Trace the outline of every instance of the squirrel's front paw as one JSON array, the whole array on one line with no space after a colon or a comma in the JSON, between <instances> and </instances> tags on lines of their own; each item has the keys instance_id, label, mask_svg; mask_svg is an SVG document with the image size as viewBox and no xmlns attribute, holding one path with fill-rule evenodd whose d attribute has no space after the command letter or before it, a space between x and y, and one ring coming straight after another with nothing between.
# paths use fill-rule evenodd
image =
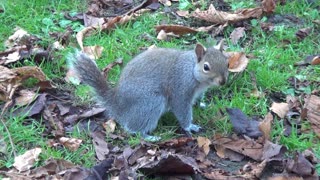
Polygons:
<instances>
[{"instance_id":1,"label":"squirrel's front paw","mask_svg":"<svg viewBox=\"0 0 320 180\"><path fill-rule=\"evenodd\" d=\"M189 127L186 128L185 131L188 132L192 131L197 132L199 132L201 128L200 126L194 124L190 124Z\"/></svg>"}]
</instances>

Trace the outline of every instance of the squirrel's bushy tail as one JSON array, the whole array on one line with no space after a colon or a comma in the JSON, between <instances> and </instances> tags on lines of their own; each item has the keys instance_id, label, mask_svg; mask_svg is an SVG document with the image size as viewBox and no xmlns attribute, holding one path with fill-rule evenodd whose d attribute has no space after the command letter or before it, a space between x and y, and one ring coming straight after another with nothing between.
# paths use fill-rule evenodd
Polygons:
<instances>
[{"instance_id":1,"label":"squirrel's bushy tail","mask_svg":"<svg viewBox=\"0 0 320 180\"><path fill-rule=\"evenodd\" d=\"M74 52L76 53L70 54L69 53L68 60L68 64L69 68L70 68L75 71L75 72L79 77L83 83L88 85L92 87L95 92L97 97L97 101L105 105L112 92L106 80L99 69L98 68L95 62L84 53L83 53L79 51Z\"/></svg>"}]
</instances>

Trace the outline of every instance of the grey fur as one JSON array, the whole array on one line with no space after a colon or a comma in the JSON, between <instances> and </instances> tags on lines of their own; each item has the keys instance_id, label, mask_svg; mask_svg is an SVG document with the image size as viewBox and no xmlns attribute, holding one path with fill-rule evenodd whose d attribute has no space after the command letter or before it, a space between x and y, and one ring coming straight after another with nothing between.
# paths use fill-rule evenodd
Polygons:
<instances>
[{"instance_id":1,"label":"grey fur","mask_svg":"<svg viewBox=\"0 0 320 180\"><path fill-rule=\"evenodd\" d=\"M191 131L199 131L200 126L192 124L192 106L196 99L209 87L224 84L227 80L228 73L227 60L220 51L210 47L206 50L201 44L200 47L204 49L203 54L196 54L195 50L185 51L173 49L155 48L146 51L138 55L128 63L122 72L118 85L113 88L110 87L101 74L95 63L83 53L79 52L75 53L73 57L69 57L71 66L79 74L82 81L92 87L97 95L97 99L100 104L107 109L107 114L112 117L130 133L141 133L146 139L153 140L159 140L159 138L147 135L155 129L162 114L168 111L173 112L177 118L181 127L188 133ZM205 63L210 67L210 71L205 72L203 69Z\"/></svg>"}]
</instances>

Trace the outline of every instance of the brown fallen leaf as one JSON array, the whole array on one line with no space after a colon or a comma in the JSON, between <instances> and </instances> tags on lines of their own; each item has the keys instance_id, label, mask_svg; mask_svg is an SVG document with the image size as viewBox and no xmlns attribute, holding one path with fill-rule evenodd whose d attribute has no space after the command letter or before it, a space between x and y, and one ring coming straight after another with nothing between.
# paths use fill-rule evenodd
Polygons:
<instances>
[{"instance_id":1,"label":"brown fallen leaf","mask_svg":"<svg viewBox=\"0 0 320 180\"><path fill-rule=\"evenodd\" d=\"M100 26L101 25L95 25L87 27L83 29L76 34L76 38L79 45L82 51L84 49L83 42L84 37L89 35L100 29L101 31L103 30L107 30L112 29L115 25L117 22L118 24L122 17L118 16L111 19L109 20L104 24Z\"/></svg>"},{"instance_id":2,"label":"brown fallen leaf","mask_svg":"<svg viewBox=\"0 0 320 180\"><path fill-rule=\"evenodd\" d=\"M33 178L38 179L42 177L48 177L48 176L57 174L62 171L65 170L75 167L75 165L68 161L62 159L56 160L58 159L49 159L48 161L47 159L43 166L37 168L32 170L30 174L30 177Z\"/></svg>"},{"instance_id":3,"label":"brown fallen leaf","mask_svg":"<svg viewBox=\"0 0 320 180\"><path fill-rule=\"evenodd\" d=\"M5 42L5 46L8 48L11 48L19 44L20 44L21 39L27 36L30 36L30 34L26 31L23 29L19 27L18 27L13 30L15 30L14 34L9 37Z\"/></svg>"},{"instance_id":4,"label":"brown fallen leaf","mask_svg":"<svg viewBox=\"0 0 320 180\"><path fill-rule=\"evenodd\" d=\"M243 52L226 52L225 54L227 55L229 63L229 69L227 69L231 72L241 72L245 70L249 62L249 60Z\"/></svg>"},{"instance_id":5,"label":"brown fallen leaf","mask_svg":"<svg viewBox=\"0 0 320 180\"><path fill-rule=\"evenodd\" d=\"M257 138L261 136L262 136L262 132L259 129L259 122L250 118L247 117L240 109L236 108L227 108L226 110L229 116L233 127L233 131L237 134L239 135L243 135L247 136L251 138Z\"/></svg>"},{"instance_id":6,"label":"brown fallen leaf","mask_svg":"<svg viewBox=\"0 0 320 180\"><path fill-rule=\"evenodd\" d=\"M287 170L290 172L293 172L301 176L312 176L316 175L316 173L314 165L311 164L301 153L297 153L295 156L295 158L293 159L288 160L287 166Z\"/></svg>"},{"instance_id":7,"label":"brown fallen leaf","mask_svg":"<svg viewBox=\"0 0 320 180\"><path fill-rule=\"evenodd\" d=\"M12 69L9 69L5 67L0 65L1 74L0 77L0 100L2 100L6 102L12 100L12 96L14 95L16 89L27 79L32 77L38 79L39 81L43 81L47 80L45 75L39 67L30 66L26 66Z\"/></svg>"},{"instance_id":8,"label":"brown fallen leaf","mask_svg":"<svg viewBox=\"0 0 320 180\"><path fill-rule=\"evenodd\" d=\"M19 96L15 98L15 101L16 105L22 106L32 103L38 96L38 94L32 91L24 89L23 89L18 92Z\"/></svg>"},{"instance_id":9,"label":"brown fallen leaf","mask_svg":"<svg viewBox=\"0 0 320 180\"><path fill-rule=\"evenodd\" d=\"M260 121L259 127L260 131L264 134L263 135L264 140L270 140L271 124L272 126L273 117L271 113L269 112L265 117L263 121L261 123Z\"/></svg>"},{"instance_id":10,"label":"brown fallen leaf","mask_svg":"<svg viewBox=\"0 0 320 180\"><path fill-rule=\"evenodd\" d=\"M23 109L22 114L24 114L28 117L30 117L41 113L45 106L47 100L46 96L48 95L44 93L43 94L39 94L35 101L31 106L27 106Z\"/></svg>"},{"instance_id":11,"label":"brown fallen leaf","mask_svg":"<svg viewBox=\"0 0 320 180\"><path fill-rule=\"evenodd\" d=\"M22 29L16 28L16 32L11 36L8 39L5 43L5 46L8 48L4 51L0 53L0 64L7 64L18 61L18 60L25 59L34 58L32 59L36 62L42 62L43 59L51 59L51 57L49 53L49 50L46 50L37 46L39 41L41 40L40 38L34 35L29 35L26 31ZM54 48L49 48L52 49Z\"/></svg>"},{"instance_id":12,"label":"brown fallen leaf","mask_svg":"<svg viewBox=\"0 0 320 180\"><path fill-rule=\"evenodd\" d=\"M215 146L216 144L222 146L224 146L223 147L234 151L244 155L258 161L262 160L263 154L263 145L256 142L252 140L238 139L232 138L223 137L216 139L212 142Z\"/></svg>"},{"instance_id":13,"label":"brown fallen leaf","mask_svg":"<svg viewBox=\"0 0 320 180\"><path fill-rule=\"evenodd\" d=\"M104 68L103 68L102 72L103 72L105 78L107 79L109 71L117 65L121 66L123 64L123 60L124 59L120 58L115 61L109 64Z\"/></svg>"},{"instance_id":14,"label":"brown fallen leaf","mask_svg":"<svg viewBox=\"0 0 320 180\"><path fill-rule=\"evenodd\" d=\"M269 177L268 180L303 180L303 177L300 177L297 175L290 174L290 175L287 173L284 173L280 174L273 174L272 177Z\"/></svg>"},{"instance_id":15,"label":"brown fallen leaf","mask_svg":"<svg viewBox=\"0 0 320 180\"><path fill-rule=\"evenodd\" d=\"M98 59L100 58L102 54L103 48L102 46L87 46L83 48L83 52L87 54L91 59Z\"/></svg>"},{"instance_id":16,"label":"brown fallen leaf","mask_svg":"<svg viewBox=\"0 0 320 180\"><path fill-rule=\"evenodd\" d=\"M40 149L42 148L35 148L27 151L22 155L15 157L13 166L19 171L22 172L28 170L33 166L36 161L38 161L38 158L42 150Z\"/></svg>"},{"instance_id":17,"label":"brown fallen leaf","mask_svg":"<svg viewBox=\"0 0 320 180\"><path fill-rule=\"evenodd\" d=\"M165 41L169 40L169 37L179 37L179 35L177 35L171 32L167 33L163 30L160 30L160 31L157 36L158 41L159 40L164 40Z\"/></svg>"},{"instance_id":18,"label":"brown fallen leaf","mask_svg":"<svg viewBox=\"0 0 320 180\"><path fill-rule=\"evenodd\" d=\"M102 160L106 159L106 158L109 153L109 149L108 144L105 140L105 135L100 132L94 132L90 134L93 140L93 143L98 160L102 161Z\"/></svg>"},{"instance_id":19,"label":"brown fallen leaf","mask_svg":"<svg viewBox=\"0 0 320 180\"><path fill-rule=\"evenodd\" d=\"M189 27L178 25L159 25L154 28L156 28L156 32L158 32L158 33L162 30L164 31L162 32L168 33L172 33L176 35L182 35L190 33L194 33L198 32L197 30Z\"/></svg>"},{"instance_id":20,"label":"brown fallen leaf","mask_svg":"<svg viewBox=\"0 0 320 180\"><path fill-rule=\"evenodd\" d=\"M105 20L107 19L98 17L90 15L89 15L86 13L84 13L83 16L84 26L86 27L93 26L97 26L101 27L102 25L103 24L107 21Z\"/></svg>"},{"instance_id":21,"label":"brown fallen leaf","mask_svg":"<svg viewBox=\"0 0 320 180\"><path fill-rule=\"evenodd\" d=\"M171 6L172 4L170 0L159 0L159 2L165 6Z\"/></svg>"},{"instance_id":22,"label":"brown fallen leaf","mask_svg":"<svg viewBox=\"0 0 320 180\"><path fill-rule=\"evenodd\" d=\"M43 113L43 118L47 121L50 126L51 130L52 129L51 133L57 138L64 136L65 132L64 126L60 119L55 114L53 111L53 109L51 109L47 106L45 106L42 115ZM66 141L67 147L69 144ZM64 144L61 142L60 140L61 144ZM72 143L71 145L69 146L72 146ZM71 151L72 147L70 149Z\"/></svg>"},{"instance_id":23,"label":"brown fallen leaf","mask_svg":"<svg viewBox=\"0 0 320 180\"><path fill-rule=\"evenodd\" d=\"M311 124L311 126L317 136L320 138L320 97L315 95L309 95L305 97L304 102L305 100L304 109L308 110L307 111L307 119Z\"/></svg>"},{"instance_id":24,"label":"brown fallen leaf","mask_svg":"<svg viewBox=\"0 0 320 180\"><path fill-rule=\"evenodd\" d=\"M76 34L76 38L79 45L82 51L84 49L83 42L84 38L90 34L98 32L98 30L103 31L105 31L113 29L116 25L117 24L122 25L120 24L124 24L133 19L136 17L140 16L143 13L147 11L139 11L143 6L135 8L131 15L115 16L117 17L110 18L104 23L100 25L101 24L89 26L83 29ZM145 0L144 3L147 3Z\"/></svg>"},{"instance_id":25,"label":"brown fallen leaf","mask_svg":"<svg viewBox=\"0 0 320 180\"><path fill-rule=\"evenodd\" d=\"M178 16L184 17L188 18L190 16L189 11L177 10L176 12Z\"/></svg>"},{"instance_id":26,"label":"brown fallen leaf","mask_svg":"<svg viewBox=\"0 0 320 180\"><path fill-rule=\"evenodd\" d=\"M283 119L287 114L289 111L289 107L288 103L279 103L273 102L271 106L270 110L275 113L281 118Z\"/></svg>"},{"instance_id":27,"label":"brown fallen leaf","mask_svg":"<svg viewBox=\"0 0 320 180\"><path fill-rule=\"evenodd\" d=\"M197 142L199 147L203 149L204 153L207 155L209 154L211 141L207 138L205 137L199 137L201 136L197 137Z\"/></svg>"},{"instance_id":28,"label":"brown fallen leaf","mask_svg":"<svg viewBox=\"0 0 320 180\"><path fill-rule=\"evenodd\" d=\"M302 155L313 164L316 164L320 162L320 159L316 157L315 153L311 150L310 149L306 149L306 150L302 152Z\"/></svg>"},{"instance_id":29,"label":"brown fallen leaf","mask_svg":"<svg viewBox=\"0 0 320 180\"><path fill-rule=\"evenodd\" d=\"M261 17L262 13L262 8L259 7L257 8L244 9L233 13L230 13L216 10L214 6L211 4L209 7L209 9L205 11L201 11L200 9L196 9L192 14L193 17L197 18L213 23L218 24L222 24L220 25L227 23L227 22L232 23L244 20L250 18L256 18Z\"/></svg>"},{"instance_id":30,"label":"brown fallen leaf","mask_svg":"<svg viewBox=\"0 0 320 180\"><path fill-rule=\"evenodd\" d=\"M276 3L275 0L263 0L262 3L262 7L263 11L267 13L268 14L269 14L273 13L276 7Z\"/></svg>"},{"instance_id":31,"label":"brown fallen leaf","mask_svg":"<svg viewBox=\"0 0 320 180\"><path fill-rule=\"evenodd\" d=\"M214 180L243 180L243 178L239 177L234 177L230 175L231 174L223 170L219 169L215 169L213 170L212 170L208 172L203 173L203 174L207 179Z\"/></svg>"},{"instance_id":32,"label":"brown fallen leaf","mask_svg":"<svg viewBox=\"0 0 320 180\"><path fill-rule=\"evenodd\" d=\"M300 98L298 97L293 96L289 95L286 96L286 101L288 104L290 109L297 110L295 111L301 112L301 107Z\"/></svg>"},{"instance_id":33,"label":"brown fallen leaf","mask_svg":"<svg viewBox=\"0 0 320 180\"><path fill-rule=\"evenodd\" d=\"M131 165L132 165L137 162L138 162L138 159L146 155L146 154L148 150L146 147L140 146L136 148L135 148L132 153L128 158L127 161L128 159L128 164Z\"/></svg>"},{"instance_id":34,"label":"brown fallen leaf","mask_svg":"<svg viewBox=\"0 0 320 180\"><path fill-rule=\"evenodd\" d=\"M2 55L0 58L0 64L8 64L14 62L15 62L21 59L21 55L20 55L19 51L12 51L10 48L9 52L4 52L1 54L8 54L6 55ZM20 48L16 48L14 49L21 50L19 49L23 49L26 47L22 47Z\"/></svg>"},{"instance_id":35,"label":"brown fallen leaf","mask_svg":"<svg viewBox=\"0 0 320 180\"><path fill-rule=\"evenodd\" d=\"M272 143L271 141L267 140L266 140L264 144L263 155L262 160L269 160L269 159L278 155L281 153L282 153L287 150L281 145Z\"/></svg>"},{"instance_id":36,"label":"brown fallen leaf","mask_svg":"<svg viewBox=\"0 0 320 180\"><path fill-rule=\"evenodd\" d=\"M82 140L81 139L71 138L66 137L63 137L59 138L60 143L67 148L72 151L76 151L80 146L82 142Z\"/></svg>"},{"instance_id":37,"label":"brown fallen leaf","mask_svg":"<svg viewBox=\"0 0 320 180\"><path fill-rule=\"evenodd\" d=\"M86 110L79 115L79 113L73 114L69 114L71 115L66 116L63 118L63 122L70 125L73 125L78 122L78 120L89 118L101 114L105 111L105 108L99 108L93 107L93 108ZM59 105L58 108L60 109ZM61 115L61 110L60 113ZM91 122L90 124L92 124Z\"/></svg>"},{"instance_id":38,"label":"brown fallen leaf","mask_svg":"<svg viewBox=\"0 0 320 180\"><path fill-rule=\"evenodd\" d=\"M112 119L108 120L108 121L103 123L103 127L105 128L106 132L106 134L113 133L115 130L116 126L116 122Z\"/></svg>"},{"instance_id":39,"label":"brown fallen leaf","mask_svg":"<svg viewBox=\"0 0 320 180\"><path fill-rule=\"evenodd\" d=\"M230 35L230 37L231 41L234 45L238 43L239 39L243 37L245 34L245 28L243 27L238 27L234 29Z\"/></svg>"},{"instance_id":40,"label":"brown fallen leaf","mask_svg":"<svg viewBox=\"0 0 320 180\"><path fill-rule=\"evenodd\" d=\"M244 173L240 176L246 179L259 179L261 176L266 167L267 163L267 160L265 160L260 163L254 162L250 162L245 165L240 171Z\"/></svg>"},{"instance_id":41,"label":"brown fallen leaf","mask_svg":"<svg viewBox=\"0 0 320 180\"><path fill-rule=\"evenodd\" d=\"M232 161L239 162L243 160L245 156L241 154L231 150L223 147L224 146L217 145L213 146L215 147L217 155L221 158L226 159L230 159L230 161Z\"/></svg>"},{"instance_id":42,"label":"brown fallen leaf","mask_svg":"<svg viewBox=\"0 0 320 180\"><path fill-rule=\"evenodd\" d=\"M104 112L106 109L104 108L98 107L94 107L92 108L87 110L80 114L78 118L88 118L99 114Z\"/></svg>"}]
</instances>

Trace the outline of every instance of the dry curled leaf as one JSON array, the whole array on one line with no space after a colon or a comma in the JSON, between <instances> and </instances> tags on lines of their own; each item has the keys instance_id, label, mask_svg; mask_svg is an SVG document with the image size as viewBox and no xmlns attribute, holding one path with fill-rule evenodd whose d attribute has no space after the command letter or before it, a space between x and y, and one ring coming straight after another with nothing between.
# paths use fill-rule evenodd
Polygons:
<instances>
[{"instance_id":1,"label":"dry curled leaf","mask_svg":"<svg viewBox=\"0 0 320 180\"><path fill-rule=\"evenodd\" d=\"M34 92L29 90L23 89L18 92L19 96L17 98L16 96L15 102L17 105L22 106L29 104L34 101L37 97L38 96L37 93Z\"/></svg>"},{"instance_id":2,"label":"dry curled leaf","mask_svg":"<svg viewBox=\"0 0 320 180\"><path fill-rule=\"evenodd\" d=\"M134 9L134 13L133 13L130 15L117 16L112 18L109 18L105 23L99 24L100 23L90 26L86 27L77 33L76 36L77 41L82 51L84 49L83 42L83 41L85 37L90 35L90 34L98 32L98 30L103 31L107 31L113 29L116 25L117 24L124 24L133 19L136 17L140 16L143 13L148 11L143 11L143 9L141 9L142 5L140 8Z\"/></svg>"},{"instance_id":3,"label":"dry curled leaf","mask_svg":"<svg viewBox=\"0 0 320 180\"><path fill-rule=\"evenodd\" d=\"M109 153L109 149L108 144L105 140L105 135L100 132L94 132L90 134L93 140L93 143L98 160L102 161L102 160L106 159L106 158Z\"/></svg>"},{"instance_id":4,"label":"dry curled leaf","mask_svg":"<svg viewBox=\"0 0 320 180\"><path fill-rule=\"evenodd\" d=\"M156 32L159 32L159 35L161 31L164 31L166 33L174 33L172 34L180 36L182 35L192 33L203 32L207 32L213 29L215 27L213 26L214 25L205 27L193 28L189 27L180 25L159 25L154 28L156 28ZM163 32L162 33L163 35Z\"/></svg>"},{"instance_id":5,"label":"dry curled leaf","mask_svg":"<svg viewBox=\"0 0 320 180\"><path fill-rule=\"evenodd\" d=\"M80 139L72 138L63 137L59 138L60 143L66 147L70 150L72 151L76 151L80 146L82 142L82 140Z\"/></svg>"},{"instance_id":6,"label":"dry curled leaf","mask_svg":"<svg viewBox=\"0 0 320 180\"><path fill-rule=\"evenodd\" d=\"M96 59L100 58L102 54L103 48L102 46L86 46L85 48L84 46L83 52L87 54L91 59Z\"/></svg>"},{"instance_id":7,"label":"dry curled leaf","mask_svg":"<svg viewBox=\"0 0 320 180\"><path fill-rule=\"evenodd\" d=\"M20 42L22 38L26 36L30 36L30 34L26 31L25 30L18 27L14 29L16 30L15 31L14 34L9 37L7 41L6 39L5 46L8 48L12 48L12 47L17 45L17 42Z\"/></svg>"},{"instance_id":8,"label":"dry curled leaf","mask_svg":"<svg viewBox=\"0 0 320 180\"><path fill-rule=\"evenodd\" d=\"M245 70L249 62L249 60L243 52L227 52L226 54L228 58L229 64L229 69L227 69L231 72L241 72Z\"/></svg>"},{"instance_id":9,"label":"dry curled leaf","mask_svg":"<svg viewBox=\"0 0 320 180\"><path fill-rule=\"evenodd\" d=\"M234 45L238 43L239 39L243 37L245 34L245 28L243 27L237 27L239 28L235 28L230 35L230 38L232 42Z\"/></svg>"},{"instance_id":10,"label":"dry curled leaf","mask_svg":"<svg viewBox=\"0 0 320 180\"><path fill-rule=\"evenodd\" d=\"M211 4L209 7L209 9L205 11L201 11L200 9L196 9L192 14L192 16L209 22L217 24L224 24L228 22L236 22L250 18L256 18L261 16L262 14L262 8L257 8L243 9L243 10L232 13L225 12L216 10L214 6Z\"/></svg>"},{"instance_id":11,"label":"dry curled leaf","mask_svg":"<svg viewBox=\"0 0 320 180\"><path fill-rule=\"evenodd\" d=\"M170 0L159 0L159 2L165 6L171 6L172 4Z\"/></svg>"},{"instance_id":12,"label":"dry curled leaf","mask_svg":"<svg viewBox=\"0 0 320 180\"><path fill-rule=\"evenodd\" d=\"M249 157L257 161L258 161L262 160L263 154L263 145L251 140L240 139L223 137L222 138L214 139L216 140L212 143L215 145L219 145L223 147Z\"/></svg>"},{"instance_id":13,"label":"dry curled leaf","mask_svg":"<svg viewBox=\"0 0 320 180\"><path fill-rule=\"evenodd\" d=\"M243 160L245 156L241 154L231 150L223 147L224 146L216 145L215 144L216 154L221 158L226 159L230 159L232 161L239 162Z\"/></svg>"},{"instance_id":14,"label":"dry curled leaf","mask_svg":"<svg viewBox=\"0 0 320 180\"><path fill-rule=\"evenodd\" d=\"M0 77L0 100L7 102L8 101L12 100L12 96L14 95L16 89L21 85L23 81L31 77L38 79L40 82L46 80L46 76L45 75L39 67L29 66L20 67L20 68L9 69L5 67L0 65L1 74Z\"/></svg>"},{"instance_id":15,"label":"dry curled leaf","mask_svg":"<svg viewBox=\"0 0 320 180\"><path fill-rule=\"evenodd\" d=\"M273 119L273 117L271 113L269 112L265 117L263 121L261 123L260 121L259 128L260 130L263 134L263 136L265 140L269 140L270 138L271 127Z\"/></svg>"},{"instance_id":16,"label":"dry curled leaf","mask_svg":"<svg viewBox=\"0 0 320 180\"><path fill-rule=\"evenodd\" d=\"M289 104L287 103L279 103L273 102L271 106L270 110L275 113L281 118L284 118L287 114L289 111Z\"/></svg>"},{"instance_id":17,"label":"dry curled leaf","mask_svg":"<svg viewBox=\"0 0 320 180\"><path fill-rule=\"evenodd\" d=\"M231 122L233 127L233 131L239 135L245 135L252 138L257 138L261 136L262 136L262 132L259 129L259 122L248 117L239 109L237 108L227 108L226 110L230 117Z\"/></svg>"},{"instance_id":18,"label":"dry curled leaf","mask_svg":"<svg viewBox=\"0 0 320 180\"><path fill-rule=\"evenodd\" d=\"M304 109L308 110L307 111L307 119L311 124L311 126L317 136L320 138L320 97L315 95L310 95L305 98L305 102Z\"/></svg>"},{"instance_id":19,"label":"dry curled leaf","mask_svg":"<svg viewBox=\"0 0 320 180\"><path fill-rule=\"evenodd\" d=\"M240 171L244 174L241 174L241 178L242 177L245 179L259 179L267 165L268 162L265 160L260 163L254 162L249 162L243 166L243 167Z\"/></svg>"},{"instance_id":20,"label":"dry curled leaf","mask_svg":"<svg viewBox=\"0 0 320 180\"><path fill-rule=\"evenodd\" d=\"M182 35L190 33L194 33L198 32L198 31L192 28L184 26L178 25L159 25L154 28L156 28L156 32L159 32L163 30L166 33L173 33L177 35Z\"/></svg>"},{"instance_id":21,"label":"dry curled leaf","mask_svg":"<svg viewBox=\"0 0 320 180\"><path fill-rule=\"evenodd\" d=\"M103 123L103 127L105 128L107 134L112 133L115 131L116 125L115 121L112 119L108 120L107 122Z\"/></svg>"},{"instance_id":22,"label":"dry curled leaf","mask_svg":"<svg viewBox=\"0 0 320 180\"><path fill-rule=\"evenodd\" d=\"M262 159L265 160L269 160L271 158L276 156L280 154L282 150L284 152L286 149L281 145L270 142L272 141L266 140L264 143L263 155Z\"/></svg>"},{"instance_id":23,"label":"dry curled leaf","mask_svg":"<svg viewBox=\"0 0 320 180\"><path fill-rule=\"evenodd\" d=\"M200 137L200 135L197 139L198 146L203 149L204 153L207 155L209 154L211 141L207 138L205 137Z\"/></svg>"},{"instance_id":24,"label":"dry curled leaf","mask_svg":"<svg viewBox=\"0 0 320 180\"><path fill-rule=\"evenodd\" d=\"M176 10L177 15L179 15L179 16L188 18L190 16L189 11L178 10L177 12Z\"/></svg>"},{"instance_id":25,"label":"dry curled leaf","mask_svg":"<svg viewBox=\"0 0 320 180\"><path fill-rule=\"evenodd\" d=\"M13 166L19 171L25 171L30 169L38 159L39 156L42 150L40 149L42 148L35 148L27 151L22 155L15 157Z\"/></svg>"},{"instance_id":26,"label":"dry curled leaf","mask_svg":"<svg viewBox=\"0 0 320 180\"><path fill-rule=\"evenodd\" d=\"M315 168L310 161L305 158L301 153L297 153L295 157L296 158L288 160L287 166L287 170L290 172L293 172L299 175L304 176L311 176L316 175Z\"/></svg>"},{"instance_id":27,"label":"dry curled leaf","mask_svg":"<svg viewBox=\"0 0 320 180\"><path fill-rule=\"evenodd\" d=\"M173 33L174 32L170 32L166 33L164 30L160 30L157 36L157 39L160 40L168 40L170 36L173 37L178 37L180 36Z\"/></svg>"}]
</instances>

